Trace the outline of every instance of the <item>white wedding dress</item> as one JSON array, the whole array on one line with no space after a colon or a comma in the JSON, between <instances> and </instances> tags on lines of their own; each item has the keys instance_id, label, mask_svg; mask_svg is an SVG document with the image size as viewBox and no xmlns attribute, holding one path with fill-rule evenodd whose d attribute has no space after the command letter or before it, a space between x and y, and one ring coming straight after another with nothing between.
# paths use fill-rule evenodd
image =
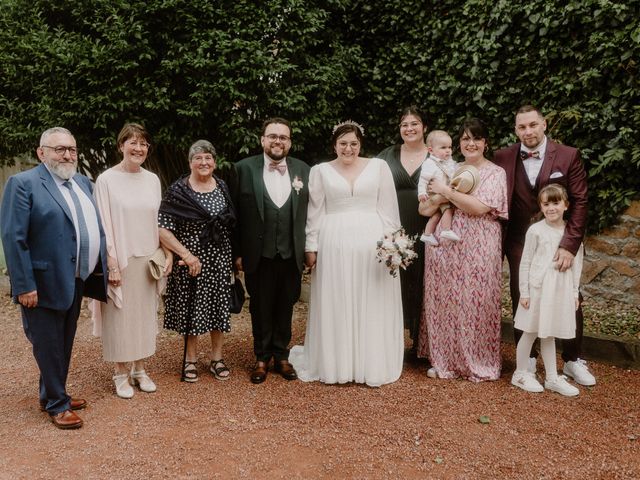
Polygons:
<instances>
[{"instance_id":1,"label":"white wedding dress","mask_svg":"<svg viewBox=\"0 0 640 480\"><path fill-rule=\"evenodd\" d=\"M334 383L356 382L376 386L393 382L399 378L402 368L404 348L404 337L400 279L391 276L387 267L376 260L377 241L386 233L400 228L398 205L392 175L386 162L377 158L371 158L352 186L329 162L311 168L309 180L310 201L308 209L306 251L317 251L317 264L311 276L311 294L305 344L291 348L290 359L301 380Z\"/></svg>"}]
</instances>

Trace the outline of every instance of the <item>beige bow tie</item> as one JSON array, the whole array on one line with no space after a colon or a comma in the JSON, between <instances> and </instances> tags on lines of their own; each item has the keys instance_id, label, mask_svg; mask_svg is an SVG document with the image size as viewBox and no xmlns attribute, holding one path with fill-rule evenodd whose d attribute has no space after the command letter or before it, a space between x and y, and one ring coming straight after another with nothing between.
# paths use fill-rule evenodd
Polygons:
<instances>
[{"instance_id":1,"label":"beige bow tie","mask_svg":"<svg viewBox=\"0 0 640 480\"><path fill-rule=\"evenodd\" d=\"M268 171L273 171L277 170L283 176L286 172L287 166L285 162L275 162L271 161L268 166Z\"/></svg>"}]
</instances>

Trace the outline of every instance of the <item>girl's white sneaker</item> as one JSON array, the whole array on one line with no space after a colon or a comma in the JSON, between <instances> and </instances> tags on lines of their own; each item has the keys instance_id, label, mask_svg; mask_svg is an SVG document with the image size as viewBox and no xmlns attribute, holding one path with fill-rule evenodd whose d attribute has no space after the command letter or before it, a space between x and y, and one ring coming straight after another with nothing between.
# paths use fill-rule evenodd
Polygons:
<instances>
[{"instance_id":1,"label":"girl's white sneaker","mask_svg":"<svg viewBox=\"0 0 640 480\"><path fill-rule=\"evenodd\" d=\"M537 380L534 373L524 370L516 370L513 374L511 381L511 384L526 391L534 393L539 393L544 391L543 387Z\"/></svg>"},{"instance_id":2,"label":"girl's white sneaker","mask_svg":"<svg viewBox=\"0 0 640 480\"><path fill-rule=\"evenodd\" d=\"M579 389L572 385L568 383L564 375L559 375L555 381L550 381L546 380L544 385L546 389L556 392L562 395L571 397L579 395Z\"/></svg>"}]
</instances>

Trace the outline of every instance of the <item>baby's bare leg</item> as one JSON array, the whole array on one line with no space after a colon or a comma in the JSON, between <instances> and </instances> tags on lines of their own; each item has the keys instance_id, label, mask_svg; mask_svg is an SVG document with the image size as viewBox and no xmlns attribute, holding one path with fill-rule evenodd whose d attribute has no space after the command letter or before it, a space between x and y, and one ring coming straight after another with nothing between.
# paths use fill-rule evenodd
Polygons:
<instances>
[{"instance_id":1,"label":"baby's bare leg","mask_svg":"<svg viewBox=\"0 0 640 480\"><path fill-rule=\"evenodd\" d=\"M424 233L427 235L433 234L434 233L439 222L442 216L439 210L438 210L430 217L425 227Z\"/></svg>"},{"instance_id":2,"label":"baby's bare leg","mask_svg":"<svg viewBox=\"0 0 640 480\"><path fill-rule=\"evenodd\" d=\"M442 217L441 221L443 230L451 230L452 225L453 213L454 209L452 207L447 209L442 213Z\"/></svg>"}]
</instances>

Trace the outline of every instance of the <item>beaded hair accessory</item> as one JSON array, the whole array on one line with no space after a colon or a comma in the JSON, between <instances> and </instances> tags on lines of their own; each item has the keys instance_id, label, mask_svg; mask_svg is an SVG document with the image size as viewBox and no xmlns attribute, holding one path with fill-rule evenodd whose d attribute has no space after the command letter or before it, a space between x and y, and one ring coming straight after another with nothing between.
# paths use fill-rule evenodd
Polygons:
<instances>
[{"instance_id":1,"label":"beaded hair accessory","mask_svg":"<svg viewBox=\"0 0 640 480\"><path fill-rule=\"evenodd\" d=\"M352 125L358 128L362 136L364 136L364 130L363 126L358 123L354 121L349 119L334 126L332 130L332 134L335 134L336 130L341 127L347 125Z\"/></svg>"}]
</instances>

